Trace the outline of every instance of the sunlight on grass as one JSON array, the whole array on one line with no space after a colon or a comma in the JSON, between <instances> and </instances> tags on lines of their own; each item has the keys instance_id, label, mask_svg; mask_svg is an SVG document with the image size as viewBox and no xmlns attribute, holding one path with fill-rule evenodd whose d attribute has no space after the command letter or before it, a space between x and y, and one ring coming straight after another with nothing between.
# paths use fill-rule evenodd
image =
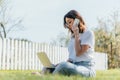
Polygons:
<instances>
[{"instance_id":1,"label":"sunlight on grass","mask_svg":"<svg viewBox=\"0 0 120 80\"><path fill-rule=\"evenodd\" d=\"M0 80L120 80L120 70L118 69L114 69L116 70L111 70L101 71L97 71L97 76L93 78L88 78L77 76L69 76L71 77L60 75L56 75L48 74L44 76L39 76L31 74L31 72L35 72L33 71L2 71L4 70L0 71Z\"/></svg>"}]
</instances>

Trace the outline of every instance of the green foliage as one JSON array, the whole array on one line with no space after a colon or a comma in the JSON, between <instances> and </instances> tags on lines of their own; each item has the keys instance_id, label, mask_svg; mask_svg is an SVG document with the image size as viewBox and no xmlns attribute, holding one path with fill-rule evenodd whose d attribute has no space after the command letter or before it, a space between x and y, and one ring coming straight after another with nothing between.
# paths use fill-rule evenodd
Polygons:
<instances>
[{"instance_id":1,"label":"green foliage","mask_svg":"<svg viewBox=\"0 0 120 80\"><path fill-rule=\"evenodd\" d=\"M100 52L107 53L108 55L108 67L111 68L120 68L120 52L119 47L120 49L120 43L119 45L120 41L120 31L119 27L120 29L120 24L118 12L116 12L106 20L100 19L98 21L98 27L94 30L95 34L95 40L96 42L95 47L95 51Z\"/></svg>"}]
</instances>

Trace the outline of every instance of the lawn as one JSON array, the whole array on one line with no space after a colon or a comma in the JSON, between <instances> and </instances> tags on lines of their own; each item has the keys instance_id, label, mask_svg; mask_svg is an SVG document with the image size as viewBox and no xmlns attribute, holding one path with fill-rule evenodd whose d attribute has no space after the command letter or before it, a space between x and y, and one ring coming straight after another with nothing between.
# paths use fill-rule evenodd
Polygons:
<instances>
[{"instance_id":1,"label":"lawn","mask_svg":"<svg viewBox=\"0 0 120 80\"><path fill-rule=\"evenodd\" d=\"M51 75L49 74L50 75L41 76L33 75L30 73L34 71L5 71L1 70L0 73L0 80L120 80L120 69L115 69L113 70L99 71L97 71L97 76L93 78L86 78L78 76L69 76L71 77L60 75Z\"/></svg>"}]
</instances>

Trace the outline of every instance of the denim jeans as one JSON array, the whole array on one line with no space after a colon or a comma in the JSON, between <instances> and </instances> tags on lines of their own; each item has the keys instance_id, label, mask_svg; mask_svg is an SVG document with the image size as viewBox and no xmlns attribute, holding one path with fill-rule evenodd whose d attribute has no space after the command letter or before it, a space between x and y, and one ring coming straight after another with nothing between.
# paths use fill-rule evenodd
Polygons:
<instances>
[{"instance_id":1,"label":"denim jeans","mask_svg":"<svg viewBox=\"0 0 120 80\"><path fill-rule=\"evenodd\" d=\"M61 74L70 76L71 75L79 75L87 77L94 77L96 74L94 67L94 62L86 61L82 61L80 62L76 62L72 63L68 62L62 62L57 66L53 72L53 74Z\"/></svg>"}]
</instances>

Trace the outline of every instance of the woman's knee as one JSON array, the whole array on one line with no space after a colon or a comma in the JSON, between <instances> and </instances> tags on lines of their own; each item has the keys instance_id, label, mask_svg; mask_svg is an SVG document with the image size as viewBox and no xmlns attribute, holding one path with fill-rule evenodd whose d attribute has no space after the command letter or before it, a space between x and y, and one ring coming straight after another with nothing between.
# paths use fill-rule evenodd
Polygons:
<instances>
[{"instance_id":1,"label":"woman's knee","mask_svg":"<svg viewBox=\"0 0 120 80\"><path fill-rule=\"evenodd\" d=\"M65 68L69 67L70 63L68 62L61 62L58 66Z\"/></svg>"}]
</instances>

